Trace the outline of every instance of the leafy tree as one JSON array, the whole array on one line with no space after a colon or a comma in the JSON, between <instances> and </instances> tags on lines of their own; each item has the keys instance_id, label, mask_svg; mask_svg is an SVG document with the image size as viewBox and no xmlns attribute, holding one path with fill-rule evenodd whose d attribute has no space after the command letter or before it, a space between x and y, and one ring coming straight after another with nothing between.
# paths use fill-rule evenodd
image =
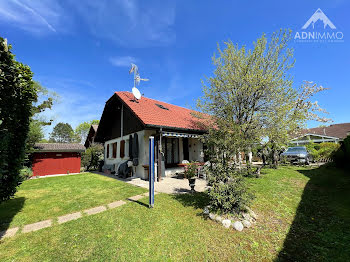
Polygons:
<instances>
[{"instance_id":1,"label":"leafy tree","mask_svg":"<svg viewBox=\"0 0 350 262\"><path fill-rule=\"evenodd\" d=\"M44 126L51 125L52 120L48 120L41 115L41 113L48 109L51 109L54 102L59 96L54 92L50 91L44 87L38 82L35 81L34 84L37 90L38 100L33 103L32 108L32 116L30 120L29 133L26 142L26 151L27 161L30 154L34 152L34 144L39 142L44 139L44 135L43 128Z\"/></svg>"},{"instance_id":2,"label":"leafy tree","mask_svg":"<svg viewBox=\"0 0 350 262\"><path fill-rule=\"evenodd\" d=\"M294 66L293 51L287 47L291 37L291 31L281 30L271 35L269 41L264 33L253 45L252 51L234 44L230 41L225 42L225 49L218 48L218 54L212 58L215 67L214 75L203 82L203 96L196 101L198 108L212 117L207 123L208 133L203 140L208 146L207 154L212 164L211 175L221 179L214 179L213 187L223 190L222 194L234 194L235 204L233 210L240 210L241 204L239 200L248 199L244 183L240 183L242 172L239 160L238 163L240 172L236 172L237 153L244 151L247 153L265 138L274 145L270 147L275 156L277 150L276 141L283 143L288 140L288 135L309 119L316 116L313 110L320 110L317 104L309 101L313 94L325 89L321 87L306 85L297 90L292 87L293 82L289 71ZM231 180L231 192L216 183L221 184ZM221 206L230 206L230 203L225 203ZM223 198L230 201L234 198ZM221 199L220 194L215 194Z\"/></svg>"},{"instance_id":3,"label":"leafy tree","mask_svg":"<svg viewBox=\"0 0 350 262\"><path fill-rule=\"evenodd\" d=\"M89 121L86 121L80 124L76 127L75 132L76 136L79 137L80 141L81 144L85 143L85 141L89 132L91 125L97 125L99 124L99 120L93 120Z\"/></svg>"},{"instance_id":4,"label":"leafy tree","mask_svg":"<svg viewBox=\"0 0 350 262\"><path fill-rule=\"evenodd\" d=\"M74 133L73 129L70 124L60 122L54 127L52 132L50 136L50 142L65 143L70 143L78 141Z\"/></svg>"},{"instance_id":5,"label":"leafy tree","mask_svg":"<svg viewBox=\"0 0 350 262\"><path fill-rule=\"evenodd\" d=\"M216 150L221 150L220 154L214 154L230 160L237 152L244 151L249 152L254 145L259 143L266 137L271 145L272 151L276 150L274 146L284 144L288 141L290 134L297 131L307 120L312 119L327 121L317 116L316 112L325 112L317 104L310 101L313 95L325 89L307 82L298 89L292 88L293 81L289 71L294 66L293 51L287 47L291 37L291 31L281 30L272 35L269 42L265 34L255 42L253 50L247 50L245 46L240 48L229 41L225 43L225 50L218 49L219 57L213 56L213 62L216 67L214 71L214 76L209 78L207 82L203 82L203 95L198 101L197 105L203 111L213 116L208 136L210 143L219 144ZM220 137L219 142L216 137Z\"/></svg>"},{"instance_id":6,"label":"leafy tree","mask_svg":"<svg viewBox=\"0 0 350 262\"><path fill-rule=\"evenodd\" d=\"M87 172L89 170L96 170L98 167L100 159L101 160L103 160L103 156L104 150L103 145L97 143L93 143L82 155L81 165L86 168Z\"/></svg>"},{"instance_id":7,"label":"leafy tree","mask_svg":"<svg viewBox=\"0 0 350 262\"><path fill-rule=\"evenodd\" d=\"M32 109L32 105L37 99L37 90L32 79L33 74L29 66L16 61L10 46L7 45L7 41L0 37L0 202L7 200L15 194L17 186L22 182L20 175L20 171L24 159L25 151L25 144L28 134L30 122L30 118L33 114Z\"/></svg>"}]
</instances>

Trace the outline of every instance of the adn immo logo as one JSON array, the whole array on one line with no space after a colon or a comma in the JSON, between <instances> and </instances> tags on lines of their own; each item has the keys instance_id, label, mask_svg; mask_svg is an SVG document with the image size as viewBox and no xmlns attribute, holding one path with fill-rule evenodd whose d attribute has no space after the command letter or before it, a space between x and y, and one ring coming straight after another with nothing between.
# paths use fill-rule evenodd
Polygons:
<instances>
[{"instance_id":1,"label":"adn immo logo","mask_svg":"<svg viewBox=\"0 0 350 262\"><path fill-rule=\"evenodd\" d=\"M294 40L297 42L343 42L344 37L343 32L336 30L336 27L319 7L316 11L307 21L302 27L302 31L298 31L295 33Z\"/></svg>"}]
</instances>

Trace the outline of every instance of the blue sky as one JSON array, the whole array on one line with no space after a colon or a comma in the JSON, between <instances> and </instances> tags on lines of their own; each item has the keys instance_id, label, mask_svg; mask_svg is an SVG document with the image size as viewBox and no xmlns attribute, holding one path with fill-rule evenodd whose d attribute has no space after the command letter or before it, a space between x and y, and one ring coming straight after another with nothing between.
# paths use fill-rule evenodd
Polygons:
<instances>
[{"instance_id":1,"label":"blue sky","mask_svg":"<svg viewBox=\"0 0 350 262\"><path fill-rule=\"evenodd\" d=\"M281 28L291 28L294 33L299 30L319 7L343 35L343 41L338 43L301 43L292 41L291 45L295 50L296 63L292 73L294 77L294 87L299 86L303 80L313 81L331 89L316 97L320 105L329 111L334 123L350 122L350 44L349 19L350 3L344 0L314 1L204 1L88 0L0 0L0 34L12 44L17 60L29 65L35 74L34 78L61 96L60 102L56 104L47 116L54 119L54 124L61 122L68 122L74 127L80 122L100 118L106 100L116 91L130 91L133 84L132 78L128 73L131 61L139 66L141 77L150 78L149 82L140 83L140 90L145 96L182 106L194 106L195 99L201 95L201 79L212 74L213 69L211 58L216 50L217 44L229 39L238 44L252 47L252 42L264 33L269 34ZM311 122L310 127L318 124ZM50 126L45 132L50 132Z\"/></svg>"}]
</instances>

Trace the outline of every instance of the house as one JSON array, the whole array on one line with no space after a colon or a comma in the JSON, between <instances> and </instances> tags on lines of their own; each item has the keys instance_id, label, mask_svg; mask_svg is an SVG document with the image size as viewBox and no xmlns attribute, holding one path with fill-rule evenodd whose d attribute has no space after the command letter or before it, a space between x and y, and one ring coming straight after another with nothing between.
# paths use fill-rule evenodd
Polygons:
<instances>
[{"instance_id":1,"label":"house","mask_svg":"<svg viewBox=\"0 0 350 262\"><path fill-rule=\"evenodd\" d=\"M167 176L183 170L179 165L183 160L204 162L204 155L203 144L199 138L206 132L198 118L193 115L196 111L144 97L138 100L129 92L115 92L113 96L107 101L101 118L95 139L95 142L104 143L105 153L104 161L105 167L117 171L120 164L130 160L135 160L135 155L130 155L130 151L136 146L138 150L138 155L133 164L133 176L148 180L149 148L149 136L155 136L155 150L156 174L159 180L161 176ZM131 138L133 146L129 143Z\"/></svg>"},{"instance_id":2,"label":"house","mask_svg":"<svg viewBox=\"0 0 350 262\"><path fill-rule=\"evenodd\" d=\"M90 129L85 142L84 145L86 149L90 147L93 142L94 144L95 137L97 132L98 126L99 125L91 125Z\"/></svg>"},{"instance_id":3,"label":"house","mask_svg":"<svg viewBox=\"0 0 350 262\"><path fill-rule=\"evenodd\" d=\"M350 123L342 123L340 124L333 124L329 126L312 128L310 129L305 129L301 131L301 135L292 139L290 143L297 145L304 145L311 142L318 143L326 142L330 142L337 143L341 141L349 135L350 135Z\"/></svg>"},{"instance_id":4,"label":"house","mask_svg":"<svg viewBox=\"0 0 350 262\"><path fill-rule=\"evenodd\" d=\"M81 153L85 151L85 147L81 144L63 143L36 143L34 147L35 151L32 156L33 159L32 164L33 176L41 176L57 174L78 173L80 172L81 162Z\"/></svg>"}]
</instances>

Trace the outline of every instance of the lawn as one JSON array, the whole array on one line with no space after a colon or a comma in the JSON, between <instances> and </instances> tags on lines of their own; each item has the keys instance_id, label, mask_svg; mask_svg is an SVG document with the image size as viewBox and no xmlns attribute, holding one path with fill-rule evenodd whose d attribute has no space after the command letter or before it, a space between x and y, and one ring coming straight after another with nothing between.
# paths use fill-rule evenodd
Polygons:
<instances>
[{"instance_id":1,"label":"lawn","mask_svg":"<svg viewBox=\"0 0 350 262\"><path fill-rule=\"evenodd\" d=\"M316 169L297 167L283 167L276 170L266 170L260 179L250 179L251 190L257 195L252 207L259 217L255 226L242 232L226 229L214 222L203 218L201 214L202 208L207 202L206 196L201 193L190 195L174 195L158 194L155 198L155 206L152 210L146 207L147 197L137 202L130 202L121 207L60 225L27 234L20 234L0 242L0 258L4 261L74 261L81 260L110 261L256 261L350 261L350 174L330 167Z\"/></svg>"},{"instance_id":2,"label":"lawn","mask_svg":"<svg viewBox=\"0 0 350 262\"><path fill-rule=\"evenodd\" d=\"M142 193L147 192L147 190L129 185L111 178L91 173L82 173L82 174L66 176L35 179L25 181L21 186L14 199L12 199L4 203L0 204L0 231L9 227L19 226L32 223L70 213L99 205L108 203Z\"/></svg>"}]
</instances>

